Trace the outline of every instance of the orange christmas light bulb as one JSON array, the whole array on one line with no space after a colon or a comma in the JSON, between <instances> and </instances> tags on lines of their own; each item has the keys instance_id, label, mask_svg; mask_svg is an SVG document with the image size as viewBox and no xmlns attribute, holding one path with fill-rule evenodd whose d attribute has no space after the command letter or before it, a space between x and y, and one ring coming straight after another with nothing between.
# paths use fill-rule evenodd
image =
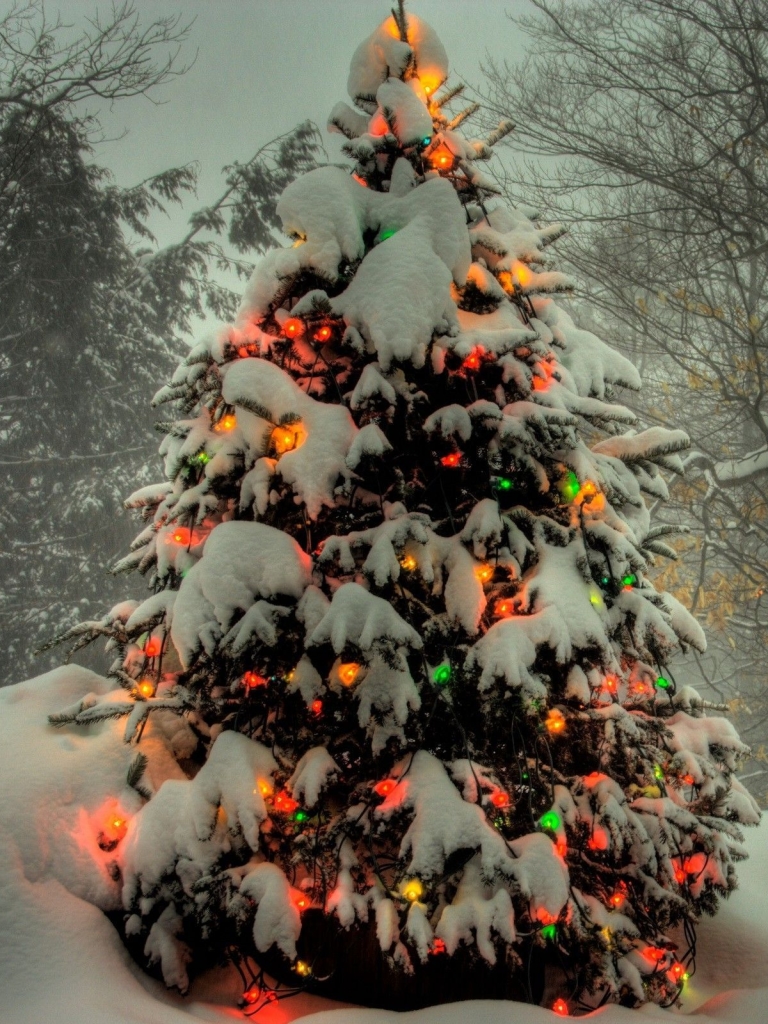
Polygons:
<instances>
[{"instance_id":1,"label":"orange christmas light bulb","mask_svg":"<svg viewBox=\"0 0 768 1024\"><path fill-rule=\"evenodd\" d=\"M455 161L455 155L443 141L430 153L428 160L431 166L434 170L441 171L449 171L454 167Z\"/></svg>"},{"instance_id":2,"label":"orange christmas light bulb","mask_svg":"<svg viewBox=\"0 0 768 1024\"><path fill-rule=\"evenodd\" d=\"M187 546L192 542L192 535L191 530L187 527L177 527L172 534L172 540L177 544Z\"/></svg>"},{"instance_id":3,"label":"orange christmas light bulb","mask_svg":"<svg viewBox=\"0 0 768 1024\"><path fill-rule=\"evenodd\" d=\"M407 554L400 561L401 567L407 571L413 571L417 566L417 562L413 555Z\"/></svg>"},{"instance_id":4,"label":"orange christmas light bulb","mask_svg":"<svg viewBox=\"0 0 768 1024\"><path fill-rule=\"evenodd\" d=\"M475 568L475 575L478 580L483 583L487 582L494 576L494 568L490 565L484 564Z\"/></svg>"},{"instance_id":5,"label":"orange christmas light bulb","mask_svg":"<svg viewBox=\"0 0 768 1024\"><path fill-rule=\"evenodd\" d=\"M314 340L321 343L327 342L331 337L333 332L330 326L326 325L322 325L316 329L313 335Z\"/></svg>"},{"instance_id":6,"label":"orange christmas light bulb","mask_svg":"<svg viewBox=\"0 0 768 1024\"><path fill-rule=\"evenodd\" d=\"M291 426L279 426L274 429L271 435L271 445L279 456L300 447L304 439L303 431L299 425L295 424Z\"/></svg>"},{"instance_id":7,"label":"orange christmas light bulb","mask_svg":"<svg viewBox=\"0 0 768 1024\"><path fill-rule=\"evenodd\" d=\"M305 327L303 321L295 316L284 321L280 332L286 337L290 339L300 337L304 332Z\"/></svg>"},{"instance_id":8,"label":"orange christmas light bulb","mask_svg":"<svg viewBox=\"0 0 768 1024\"><path fill-rule=\"evenodd\" d=\"M155 692L155 684L150 680L146 679L141 681L140 681L137 688L139 693L146 698L152 697Z\"/></svg>"},{"instance_id":9,"label":"orange christmas light bulb","mask_svg":"<svg viewBox=\"0 0 768 1024\"><path fill-rule=\"evenodd\" d=\"M512 599L504 599L496 602L495 609L496 615L502 617L507 617L511 616L514 607Z\"/></svg>"},{"instance_id":10,"label":"orange christmas light bulb","mask_svg":"<svg viewBox=\"0 0 768 1024\"><path fill-rule=\"evenodd\" d=\"M235 414L226 414L214 425L213 429L218 433L222 433L232 431L235 427L237 422Z\"/></svg>"},{"instance_id":11,"label":"orange christmas light bulb","mask_svg":"<svg viewBox=\"0 0 768 1024\"><path fill-rule=\"evenodd\" d=\"M546 728L551 735L558 735L564 732L566 724L563 714L557 709L551 709L544 723Z\"/></svg>"},{"instance_id":12,"label":"orange christmas light bulb","mask_svg":"<svg viewBox=\"0 0 768 1024\"><path fill-rule=\"evenodd\" d=\"M339 678L344 686L351 686L357 681L361 666L357 663L344 663L339 665L338 672Z\"/></svg>"}]
</instances>

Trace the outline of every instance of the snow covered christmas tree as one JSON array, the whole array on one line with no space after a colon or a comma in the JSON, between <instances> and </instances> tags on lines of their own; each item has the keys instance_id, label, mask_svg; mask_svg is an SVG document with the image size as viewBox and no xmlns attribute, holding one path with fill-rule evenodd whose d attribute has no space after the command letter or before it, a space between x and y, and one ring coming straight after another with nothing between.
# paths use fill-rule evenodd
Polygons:
<instances>
[{"instance_id":1,"label":"snow covered christmas tree","mask_svg":"<svg viewBox=\"0 0 768 1024\"><path fill-rule=\"evenodd\" d=\"M760 812L732 773L746 749L727 720L710 715L694 688L676 688L667 663L676 650L705 647L699 625L673 597L655 590L647 574L655 556L673 556L645 504L667 494L662 471L679 472L686 434L659 428L635 432L635 416L617 401L617 389L640 387L636 368L592 334L577 328L551 296L571 286L545 253L563 229L539 223L535 210L503 206L479 165L512 125L479 142L458 131L474 108L451 115L447 57L432 28L400 7L355 51L348 84L354 107L339 102L330 117L355 167L321 166L287 187L277 209L294 246L270 252L254 273L237 322L196 347L155 401L179 405L183 417L164 424L165 481L130 497L147 524L119 568L147 574L152 592L68 633L79 644L107 637L119 686L105 698L88 698L53 718L61 726L125 718L124 740L138 748L124 792L117 793L98 840L123 884L126 940L139 958L159 962L167 984L186 989L188 972L229 956L242 972L248 1012L303 986L352 1001L403 1008L480 995L543 1001L568 1014L604 1001L673 1003L693 965L693 927L735 884L734 863L743 856L738 825L756 823Z\"/></svg>"}]
</instances>

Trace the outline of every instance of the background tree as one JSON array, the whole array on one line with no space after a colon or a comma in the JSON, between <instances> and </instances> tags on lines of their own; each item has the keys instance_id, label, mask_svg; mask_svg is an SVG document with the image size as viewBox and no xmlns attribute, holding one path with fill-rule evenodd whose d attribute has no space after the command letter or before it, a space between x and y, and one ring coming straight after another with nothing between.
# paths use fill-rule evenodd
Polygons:
<instances>
[{"instance_id":1,"label":"background tree","mask_svg":"<svg viewBox=\"0 0 768 1024\"><path fill-rule=\"evenodd\" d=\"M294 175L312 166L318 137L309 123L262 147L248 163L226 167L224 192L214 203L191 214L189 231L178 243L159 248L148 226L152 217L193 194L198 169L189 166L168 170L132 188L117 188L107 170L89 162L100 123L82 104L148 95L186 69L178 55L188 31L175 16L143 25L130 3L114 8L108 21L93 20L74 38L60 21L49 25L41 2L14 8L0 23L0 428L0 466L5 510L0 527L0 614L3 681L10 682L51 665L51 657L33 660L33 651L94 603L99 607L117 590L104 573L132 533L126 518L117 514L124 498L126 473L140 478L155 447L145 400L185 347L181 338L195 318L209 311L220 317L233 314L237 298L219 277L224 271L250 272L246 255L273 245L276 198Z\"/></svg>"},{"instance_id":2,"label":"background tree","mask_svg":"<svg viewBox=\"0 0 768 1024\"><path fill-rule=\"evenodd\" d=\"M675 482L665 515L692 527L693 540L681 548L682 562L661 577L713 628L710 655L699 664L717 695L731 700L741 716L741 729L761 758L768 720L764 667L768 620L764 592L768 571L768 421L765 414L768 244L768 93L768 5L762 0L594 0L584 3L532 0L539 14L518 20L531 37L531 54L519 68L489 60L485 99L493 116L500 110L522 111L514 138L521 151L534 159L510 161L503 185L515 196L522 178L535 182L534 200L581 226L560 248L587 286L581 303L617 345L639 361L645 380L643 414L661 424L675 418L682 407L694 445L687 481ZM747 768L757 793L766 791L761 766Z\"/></svg>"}]
</instances>

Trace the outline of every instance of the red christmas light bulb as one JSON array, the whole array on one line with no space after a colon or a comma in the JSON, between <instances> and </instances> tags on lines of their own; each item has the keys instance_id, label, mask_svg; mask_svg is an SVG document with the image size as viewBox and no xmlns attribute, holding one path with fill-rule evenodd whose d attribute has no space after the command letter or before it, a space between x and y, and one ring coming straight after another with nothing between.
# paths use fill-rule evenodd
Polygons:
<instances>
[{"instance_id":1,"label":"red christmas light bulb","mask_svg":"<svg viewBox=\"0 0 768 1024\"><path fill-rule=\"evenodd\" d=\"M482 364L482 359L485 350L480 346L476 346L462 364L465 369L474 370L479 369Z\"/></svg>"},{"instance_id":2,"label":"red christmas light bulb","mask_svg":"<svg viewBox=\"0 0 768 1024\"><path fill-rule=\"evenodd\" d=\"M562 1016L569 1016L568 1004L562 998L558 998L552 1005L552 1011L556 1014Z\"/></svg>"},{"instance_id":3,"label":"red christmas light bulb","mask_svg":"<svg viewBox=\"0 0 768 1024\"><path fill-rule=\"evenodd\" d=\"M313 336L314 340L321 343L327 342L332 337L332 330L330 326L326 325L322 325L314 332Z\"/></svg>"},{"instance_id":4,"label":"red christmas light bulb","mask_svg":"<svg viewBox=\"0 0 768 1024\"><path fill-rule=\"evenodd\" d=\"M191 542L192 537L190 529L187 527L177 527L172 534L172 540L179 545L188 546Z\"/></svg>"},{"instance_id":5,"label":"red christmas light bulb","mask_svg":"<svg viewBox=\"0 0 768 1024\"><path fill-rule=\"evenodd\" d=\"M301 911L305 909L309 906L309 900L306 895L302 894L297 895L294 899L294 905Z\"/></svg>"},{"instance_id":6,"label":"red christmas light bulb","mask_svg":"<svg viewBox=\"0 0 768 1024\"><path fill-rule=\"evenodd\" d=\"M491 803L497 808L504 808L509 806L510 800L509 795L505 792L501 790L498 790L491 795Z\"/></svg>"},{"instance_id":7,"label":"red christmas light bulb","mask_svg":"<svg viewBox=\"0 0 768 1024\"><path fill-rule=\"evenodd\" d=\"M495 610L497 615L503 617L511 616L513 609L513 602L509 598L496 602Z\"/></svg>"},{"instance_id":8,"label":"red christmas light bulb","mask_svg":"<svg viewBox=\"0 0 768 1024\"><path fill-rule=\"evenodd\" d=\"M265 685L267 684L267 679L256 672L252 671L246 671L243 676L243 683L246 688L250 689Z\"/></svg>"},{"instance_id":9,"label":"red christmas light bulb","mask_svg":"<svg viewBox=\"0 0 768 1024\"><path fill-rule=\"evenodd\" d=\"M683 782L687 785L691 786L695 784L695 778L690 774L688 774L683 777Z\"/></svg>"},{"instance_id":10,"label":"red christmas light bulb","mask_svg":"<svg viewBox=\"0 0 768 1024\"><path fill-rule=\"evenodd\" d=\"M286 814L291 814L298 808L299 802L293 799L287 792L283 790L276 794L273 801L273 806L276 811Z\"/></svg>"},{"instance_id":11,"label":"red christmas light bulb","mask_svg":"<svg viewBox=\"0 0 768 1024\"><path fill-rule=\"evenodd\" d=\"M243 995L243 1000L246 1004L253 1005L260 999L262 994L257 985L248 989Z\"/></svg>"},{"instance_id":12,"label":"red christmas light bulb","mask_svg":"<svg viewBox=\"0 0 768 1024\"><path fill-rule=\"evenodd\" d=\"M395 789L398 783L396 779L385 779L374 785L373 789L379 796L386 797Z\"/></svg>"},{"instance_id":13,"label":"red christmas light bulb","mask_svg":"<svg viewBox=\"0 0 768 1024\"><path fill-rule=\"evenodd\" d=\"M671 966L671 972L673 976L676 981L680 981L685 973L685 965L678 961Z\"/></svg>"},{"instance_id":14,"label":"red christmas light bulb","mask_svg":"<svg viewBox=\"0 0 768 1024\"><path fill-rule=\"evenodd\" d=\"M617 908L623 904L625 896L620 892L616 892L611 895L610 899L610 903Z\"/></svg>"},{"instance_id":15,"label":"red christmas light bulb","mask_svg":"<svg viewBox=\"0 0 768 1024\"><path fill-rule=\"evenodd\" d=\"M284 336L290 339L300 337L304 332L304 322L299 318L293 317L287 319L282 326L281 331Z\"/></svg>"},{"instance_id":16,"label":"red christmas light bulb","mask_svg":"<svg viewBox=\"0 0 768 1024\"><path fill-rule=\"evenodd\" d=\"M162 649L162 640L158 637L151 637L146 642L144 646L144 652L147 657L155 657L159 655Z\"/></svg>"},{"instance_id":17,"label":"red christmas light bulb","mask_svg":"<svg viewBox=\"0 0 768 1024\"><path fill-rule=\"evenodd\" d=\"M321 715L323 710L323 703L321 699L316 699L311 702L310 706L310 710L316 715Z\"/></svg>"},{"instance_id":18,"label":"red christmas light bulb","mask_svg":"<svg viewBox=\"0 0 768 1024\"><path fill-rule=\"evenodd\" d=\"M446 946L445 941L440 938L434 938L432 944L430 951L433 955L441 954L446 952Z\"/></svg>"},{"instance_id":19,"label":"red christmas light bulb","mask_svg":"<svg viewBox=\"0 0 768 1024\"><path fill-rule=\"evenodd\" d=\"M453 452L441 458L441 464L446 467L451 468L457 467L461 461L461 452Z\"/></svg>"},{"instance_id":20,"label":"red christmas light bulb","mask_svg":"<svg viewBox=\"0 0 768 1024\"><path fill-rule=\"evenodd\" d=\"M564 858L567 853L567 842L563 839L558 839L555 848L556 852L560 857Z\"/></svg>"}]
</instances>

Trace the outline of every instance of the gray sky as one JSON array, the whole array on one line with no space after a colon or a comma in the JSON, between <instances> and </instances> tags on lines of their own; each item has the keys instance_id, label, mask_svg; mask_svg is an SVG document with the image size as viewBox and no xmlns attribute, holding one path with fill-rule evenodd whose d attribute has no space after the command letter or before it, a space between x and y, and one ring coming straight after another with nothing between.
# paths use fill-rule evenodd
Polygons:
<instances>
[{"instance_id":1,"label":"gray sky","mask_svg":"<svg viewBox=\"0 0 768 1024\"><path fill-rule=\"evenodd\" d=\"M131 184L171 166L197 160L202 168L200 199L206 203L221 189L220 167L233 160L247 160L264 142L308 117L322 127L330 154L337 155L338 138L325 134L325 122L334 103L346 97L346 80L350 58L357 45L388 15L392 3L382 0L135 0L136 9L148 19L167 12L195 19L187 49L190 56L199 51L194 68L162 89L163 106L154 106L145 100L122 102L103 120L112 134L128 131L122 139L100 145L96 159L110 167L121 184ZM435 27L449 55L452 72L472 80L478 78L478 66L487 51L513 60L522 53L521 41L506 12L521 12L528 0L409 0L408 9ZM105 14L110 10L106 0L58 0L67 21L75 24L96 9ZM174 225L169 225L168 241L175 234Z\"/></svg>"}]
</instances>

